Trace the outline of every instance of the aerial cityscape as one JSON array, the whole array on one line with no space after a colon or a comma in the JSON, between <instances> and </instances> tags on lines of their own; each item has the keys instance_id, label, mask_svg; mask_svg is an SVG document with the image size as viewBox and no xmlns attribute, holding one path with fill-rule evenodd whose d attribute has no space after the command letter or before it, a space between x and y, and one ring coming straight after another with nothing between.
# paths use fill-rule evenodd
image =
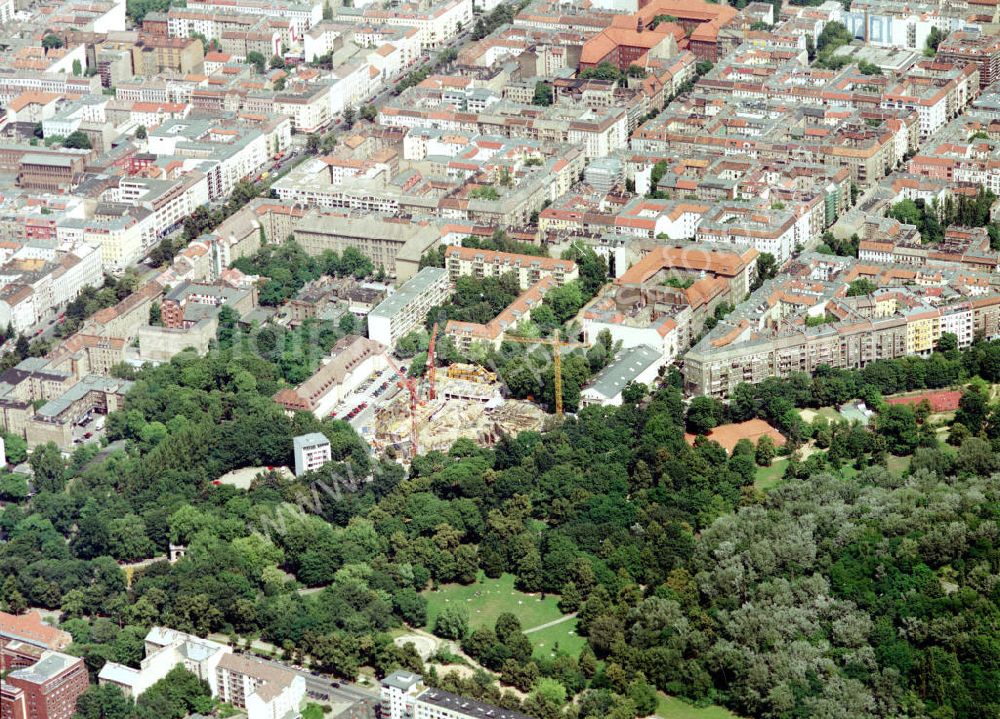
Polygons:
<instances>
[{"instance_id":1,"label":"aerial cityscape","mask_svg":"<svg viewBox=\"0 0 1000 719\"><path fill-rule=\"evenodd\" d=\"M1000 719L1000 1L987 0L0 0L0 719Z\"/></svg>"}]
</instances>

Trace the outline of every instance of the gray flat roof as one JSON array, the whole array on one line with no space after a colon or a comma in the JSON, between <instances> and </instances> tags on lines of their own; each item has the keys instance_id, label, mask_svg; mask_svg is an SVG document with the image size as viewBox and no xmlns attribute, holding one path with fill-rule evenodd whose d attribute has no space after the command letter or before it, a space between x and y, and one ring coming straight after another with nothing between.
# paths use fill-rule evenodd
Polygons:
<instances>
[{"instance_id":1,"label":"gray flat roof","mask_svg":"<svg viewBox=\"0 0 1000 719\"><path fill-rule=\"evenodd\" d=\"M448 277L447 269L434 267L424 267L416 275L399 287L395 293L387 298L377 306L371 310L370 315L391 318L406 306L414 301L434 284Z\"/></svg>"},{"instance_id":2,"label":"gray flat roof","mask_svg":"<svg viewBox=\"0 0 1000 719\"><path fill-rule=\"evenodd\" d=\"M418 674L401 670L398 670L387 676L382 680L382 684L390 686L407 692L411 687L421 681L422 677Z\"/></svg>"},{"instance_id":3,"label":"gray flat roof","mask_svg":"<svg viewBox=\"0 0 1000 719\"><path fill-rule=\"evenodd\" d=\"M627 384L631 382L652 365L663 362L663 355L655 349L646 345L623 349L616 359L599 373L587 388L609 398L617 396Z\"/></svg>"},{"instance_id":4,"label":"gray flat roof","mask_svg":"<svg viewBox=\"0 0 1000 719\"><path fill-rule=\"evenodd\" d=\"M501 708L470 698L437 689L428 689L418 696L418 701L436 706L471 718L482 719L531 719L528 715L518 712Z\"/></svg>"},{"instance_id":5,"label":"gray flat roof","mask_svg":"<svg viewBox=\"0 0 1000 719\"><path fill-rule=\"evenodd\" d=\"M297 436L293 438L293 445L296 449L329 443L329 441L325 435L319 432L314 432L303 435Z\"/></svg>"},{"instance_id":6,"label":"gray flat roof","mask_svg":"<svg viewBox=\"0 0 1000 719\"><path fill-rule=\"evenodd\" d=\"M62 395L48 402L38 410L37 415L46 418L55 418L64 411L73 403L81 399L88 393L93 391L116 392L120 394L126 394L133 384L131 381L110 377L91 375L86 375L77 383L70 388Z\"/></svg>"}]
</instances>

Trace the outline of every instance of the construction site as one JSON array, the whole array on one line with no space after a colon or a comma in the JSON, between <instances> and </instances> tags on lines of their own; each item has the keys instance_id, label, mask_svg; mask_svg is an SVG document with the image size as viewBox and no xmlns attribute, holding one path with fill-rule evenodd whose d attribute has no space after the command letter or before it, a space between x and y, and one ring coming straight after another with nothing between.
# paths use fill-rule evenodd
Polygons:
<instances>
[{"instance_id":1,"label":"construction site","mask_svg":"<svg viewBox=\"0 0 1000 719\"><path fill-rule=\"evenodd\" d=\"M434 450L447 451L457 439L468 438L483 446L493 445L504 434L515 434L527 430L540 431L547 414L531 402L503 398L496 375L480 367L455 364L448 367L447 376L421 382L410 380L401 383L407 391L400 392L376 408L372 444L375 450L381 453L392 447L397 457L408 457Z\"/></svg>"}]
</instances>

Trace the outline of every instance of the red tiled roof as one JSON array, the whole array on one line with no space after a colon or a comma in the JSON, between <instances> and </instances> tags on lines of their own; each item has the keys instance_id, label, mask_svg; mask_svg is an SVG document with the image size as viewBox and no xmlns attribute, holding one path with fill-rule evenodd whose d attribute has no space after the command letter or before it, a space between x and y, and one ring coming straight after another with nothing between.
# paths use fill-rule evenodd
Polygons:
<instances>
[{"instance_id":1,"label":"red tiled roof","mask_svg":"<svg viewBox=\"0 0 1000 719\"><path fill-rule=\"evenodd\" d=\"M16 615L0 612L0 635L10 638L20 639L31 643L44 645L50 649L59 650L65 649L72 641L71 636L66 632L44 623L39 612L35 610L22 615Z\"/></svg>"}]
</instances>

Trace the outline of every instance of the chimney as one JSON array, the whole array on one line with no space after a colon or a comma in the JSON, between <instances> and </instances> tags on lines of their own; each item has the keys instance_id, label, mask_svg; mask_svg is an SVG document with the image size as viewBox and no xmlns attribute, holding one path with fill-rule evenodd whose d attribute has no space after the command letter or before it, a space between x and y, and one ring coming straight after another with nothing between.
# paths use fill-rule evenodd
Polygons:
<instances>
[{"instance_id":1,"label":"chimney","mask_svg":"<svg viewBox=\"0 0 1000 719\"><path fill-rule=\"evenodd\" d=\"M637 23L636 30L638 33L642 33L644 29L643 21L641 16L637 16Z\"/></svg>"}]
</instances>

